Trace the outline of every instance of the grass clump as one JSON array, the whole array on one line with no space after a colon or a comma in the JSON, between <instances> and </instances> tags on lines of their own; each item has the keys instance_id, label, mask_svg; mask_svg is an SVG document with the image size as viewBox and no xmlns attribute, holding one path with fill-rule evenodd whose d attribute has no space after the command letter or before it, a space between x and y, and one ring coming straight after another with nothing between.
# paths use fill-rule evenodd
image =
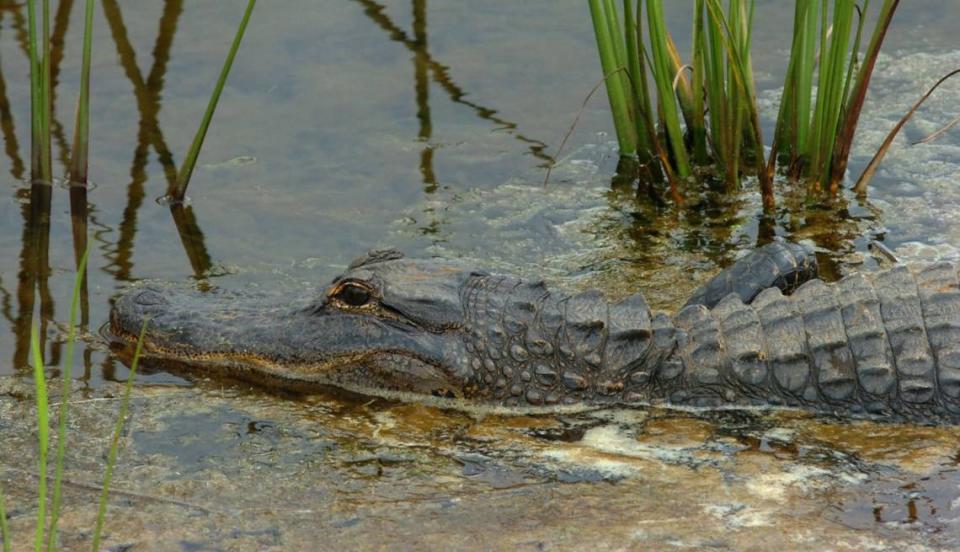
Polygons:
<instances>
[{"instance_id":1,"label":"grass clump","mask_svg":"<svg viewBox=\"0 0 960 552\"><path fill-rule=\"evenodd\" d=\"M66 429L69 416L69 399L71 390L73 353L76 340L76 319L88 254L89 250L82 257L77 273L72 298L67 333L65 360L61 376L62 389L58 414L57 434L58 438L54 461L54 480L48 520L47 499L48 484L47 480L50 424L49 415L49 397L41 348L36 325L31 325L31 335L30 340L37 416L38 454L37 518L34 539L34 548L36 552L56 550L67 433ZM119 448L119 440L126 419L132 386L141 354L143 337L147 326L146 321L140 331L114 430L105 470L92 546L93 551L99 550L100 537L105 520L107 499ZM7 521L3 494L0 490L0 538L3 552L10 552L12 539Z\"/></svg>"},{"instance_id":2,"label":"grass clump","mask_svg":"<svg viewBox=\"0 0 960 552\"><path fill-rule=\"evenodd\" d=\"M859 6L852 0L796 0L789 65L772 145L766 159L752 71L751 46L755 2L751 0L693 0L691 61L684 64L666 27L662 0L623 0L619 10L612 0L590 0L590 9L621 153L660 164L669 178L700 174L724 180L729 188L736 187L745 175L758 177L766 211L774 209L773 179L778 167L791 178L808 182L811 193L829 192L836 194L845 172L851 144L879 50L899 1L883 0L865 51L860 50L871 0Z\"/></svg>"}]
</instances>

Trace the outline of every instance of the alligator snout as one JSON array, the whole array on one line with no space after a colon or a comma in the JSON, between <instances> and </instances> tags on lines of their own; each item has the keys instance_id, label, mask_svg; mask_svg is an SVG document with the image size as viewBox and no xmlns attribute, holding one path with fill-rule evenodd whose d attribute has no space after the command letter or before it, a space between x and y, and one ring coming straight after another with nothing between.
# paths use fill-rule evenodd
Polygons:
<instances>
[{"instance_id":1,"label":"alligator snout","mask_svg":"<svg viewBox=\"0 0 960 552\"><path fill-rule=\"evenodd\" d=\"M110 315L110 329L113 334L121 337L138 335L144 322L169 310L169 301L165 295L170 291L166 292L158 287L150 286L140 290L134 290L126 293L117 298Z\"/></svg>"},{"instance_id":2,"label":"alligator snout","mask_svg":"<svg viewBox=\"0 0 960 552\"><path fill-rule=\"evenodd\" d=\"M151 286L138 290L132 290L122 295L116 299L114 311L119 311L123 314L147 316L155 314L159 311L168 309L170 305L169 295L172 290L165 290L157 286Z\"/></svg>"}]
</instances>

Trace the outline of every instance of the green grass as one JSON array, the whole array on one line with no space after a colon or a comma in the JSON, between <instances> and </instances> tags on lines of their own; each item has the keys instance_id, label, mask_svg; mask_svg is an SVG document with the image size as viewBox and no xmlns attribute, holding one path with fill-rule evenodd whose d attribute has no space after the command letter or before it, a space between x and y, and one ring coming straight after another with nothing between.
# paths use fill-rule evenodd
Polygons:
<instances>
[{"instance_id":1,"label":"green grass","mask_svg":"<svg viewBox=\"0 0 960 552\"><path fill-rule=\"evenodd\" d=\"M2 546L3 552L10 552L11 548L10 539L11 541L7 519L4 496L1 489L0 491L0 541L2 541Z\"/></svg>"},{"instance_id":2,"label":"green grass","mask_svg":"<svg viewBox=\"0 0 960 552\"><path fill-rule=\"evenodd\" d=\"M78 98L70 171L69 171L71 183L84 186L88 183L89 151L89 107L90 73L92 44L93 0L86 0L85 6L80 88Z\"/></svg>"},{"instance_id":3,"label":"green grass","mask_svg":"<svg viewBox=\"0 0 960 552\"><path fill-rule=\"evenodd\" d=\"M791 51L770 156L765 158L752 66L751 45L755 4L753 0L693 0L691 62L682 62L666 25L662 0L624 0L619 10L611 0L590 0L590 10L621 155L657 158L667 174L683 179L697 174L724 180L729 189L735 188L746 175L758 178L766 211L774 209L773 177L778 168L789 177L807 182L811 194L836 193L845 173L852 140L879 50L899 1L884 0L877 15L868 47L860 52L870 1L859 7L851 0L796 0Z\"/></svg>"},{"instance_id":4,"label":"green grass","mask_svg":"<svg viewBox=\"0 0 960 552\"><path fill-rule=\"evenodd\" d=\"M202 146L221 94L254 8L256 0L249 0L248 4L220 73L207 107L191 146L178 173L177 179L168 190L167 196L175 201L183 201Z\"/></svg>"},{"instance_id":5,"label":"green grass","mask_svg":"<svg viewBox=\"0 0 960 552\"><path fill-rule=\"evenodd\" d=\"M28 39L30 63L31 119L31 177L33 181L52 182L52 177L50 145L51 141L50 125L51 107L50 83L49 30L49 0L43 0L41 17L43 31L42 42L37 35L37 22L38 18L36 0L27 0L28 20Z\"/></svg>"},{"instance_id":6,"label":"green grass","mask_svg":"<svg viewBox=\"0 0 960 552\"><path fill-rule=\"evenodd\" d=\"M67 341L63 367L61 374L61 398L58 414L58 439L55 457L55 473L48 533L48 551L53 551L55 547L61 502L61 494L64 460L67 438L67 424L69 413L69 399L71 392L73 358L76 335L76 321L80 300L80 296L89 253L88 247L81 259L77 269L71 302L67 332Z\"/></svg>"},{"instance_id":7,"label":"green grass","mask_svg":"<svg viewBox=\"0 0 960 552\"><path fill-rule=\"evenodd\" d=\"M74 346L76 341L76 321L83 275L86 267L89 250L84 253L78 268L73 291L68 325L65 358L61 375L61 392L57 430L58 439L54 462L55 471L48 525L47 494L48 486L47 482L50 420L49 415L49 398L43 358L36 325L31 325L30 341L35 391L35 403L37 415L38 451L37 519L34 537L34 551L39 552L45 548L49 551L56 550L65 452L66 448ZM119 448L119 441L127 415L133 381L135 377L141 354L143 337L148 324L145 320L136 346L113 434L104 476L92 546L94 551L99 550L100 537L105 521L107 499ZM7 523L4 496L0 489L0 539L4 552L10 552L12 537Z\"/></svg>"},{"instance_id":8,"label":"green grass","mask_svg":"<svg viewBox=\"0 0 960 552\"><path fill-rule=\"evenodd\" d=\"M42 355L36 325L31 324L31 346L37 418L38 440L38 494L37 517L34 546L36 552L40 552L43 547L46 516L47 474L47 459L49 440L49 423L48 396Z\"/></svg>"},{"instance_id":9,"label":"green grass","mask_svg":"<svg viewBox=\"0 0 960 552\"><path fill-rule=\"evenodd\" d=\"M49 0L43 0L38 10L37 0L27 0L28 22L28 45L30 70L31 124L31 177L34 182L50 183L53 179L51 160L51 123L52 111L51 98L50 11ZM90 77L94 0L86 0L85 4L81 70L71 158L68 169L70 183L82 186L87 184L89 177L89 149ZM166 195L177 202L183 200L218 102L257 0L249 1L191 146L174 180L170 184Z\"/></svg>"},{"instance_id":10,"label":"green grass","mask_svg":"<svg viewBox=\"0 0 960 552\"><path fill-rule=\"evenodd\" d=\"M119 443L126 417L133 383L142 349L143 340L148 322L145 320L141 328L130 369L114 430L99 501L97 519L92 541L92 550L99 551L102 530L105 522L107 503L110 485L112 481L113 469L117 459L119 448Z\"/></svg>"}]
</instances>

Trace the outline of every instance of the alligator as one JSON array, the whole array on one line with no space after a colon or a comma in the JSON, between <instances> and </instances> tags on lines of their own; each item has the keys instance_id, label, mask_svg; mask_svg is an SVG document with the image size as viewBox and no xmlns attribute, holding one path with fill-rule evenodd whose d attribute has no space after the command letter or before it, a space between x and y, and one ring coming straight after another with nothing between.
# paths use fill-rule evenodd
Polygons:
<instances>
[{"instance_id":1,"label":"alligator","mask_svg":"<svg viewBox=\"0 0 960 552\"><path fill-rule=\"evenodd\" d=\"M656 405L704 408L794 408L847 417L936 424L960 424L960 289L957 265L944 262L922 266L900 264L871 274L856 273L829 284L817 278L816 258L800 245L775 241L753 251L702 286L674 316L651 309L641 292L612 303L596 290L571 295L549 290L545 283L471 268L453 261L411 259L394 250L377 250L357 259L321 293L303 292L281 301L274 295L222 290L183 291L153 282L137 286L115 299L108 328L112 340L129 348L147 322L142 352L146 357L183 365L192 371L223 373L276 388L336 388L356 393L451 404L464 403L520 408L590 405Z\"/></svg>"}]
</instances>

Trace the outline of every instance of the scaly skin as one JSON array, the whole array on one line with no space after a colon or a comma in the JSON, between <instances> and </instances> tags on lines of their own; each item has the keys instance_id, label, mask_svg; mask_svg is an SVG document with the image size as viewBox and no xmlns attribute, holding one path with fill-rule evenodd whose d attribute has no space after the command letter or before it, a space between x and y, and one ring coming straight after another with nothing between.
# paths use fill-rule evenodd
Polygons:
<instances>
[{"instance_id":1,"label":"scaly skin","mask_svg":"<svg viewBox=\"0 0 960 552\"><path fill-rule=\"evenodd\" d=\"M507 406L646 403L704 407L791 406L848 416L937 423L960 423L960 293L955 266L943 263L917 268L902 266L867 276L857 274L830 285L811 278L817 269L811 257L796 246L775 243L756 251L711 281L676 316L651 311L641 293L610 304L595 290L571 296L552 292L542 283L472 270L445 262L408 260L393 251L375 252L354 262L320 297L296 297L286 306L276 298L224 293L178 293L157 285L133 290L118 299L111 314L111 332L128 343L146 316L151 318L145 345L146 355L177 361L195 369L219 369L281 387L329 385L363 393L421 395ZM795 292L789 297L773 284Z\"/></svg>"}]
</instances>

